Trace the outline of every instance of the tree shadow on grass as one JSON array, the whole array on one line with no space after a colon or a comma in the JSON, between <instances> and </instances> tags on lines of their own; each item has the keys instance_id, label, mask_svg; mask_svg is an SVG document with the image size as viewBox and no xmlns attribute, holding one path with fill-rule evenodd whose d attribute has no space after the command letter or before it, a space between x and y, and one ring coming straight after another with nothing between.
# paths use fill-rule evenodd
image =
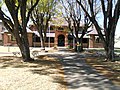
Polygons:
<instances>
[{"instance_id":1,"label":"tree shadow on grass","mask_svg":"<svg viewBox=\"0 0 120 90\"><path fill-rule=\"evenodd\" d=\"M66 83L64 79L64 72L62 68L61 64L57 59L52 57L52 58L46 59L42 58L45 60L38 59L33 62L35 64L41 65L43 68L39 69L35 68L30 70L32 73L37 74L43 75L47 75L53 78L53 83L57 83L61 84L62 87L65 87L66 85ZM52 56L46 55L49 57L50 57Z\"/></svg>"},{"instance_id":2,"label":"tree shadow on grass","mask_svg":"<svg viewBox=\"0 0 120 90\"><path fill-rule=\"evenodd\" d=\"M18 57L11 57L7 56L3 57L0 57L0 69L15 68L22 68L20 69L28 68L26 69L34 74L44 75L47 76L52 77L53 81L53 83L58 83L63 87L67 86L66 85L66 82L64 80L64 75L63 75L64 73L62 69L62 67L59 61L55 58L45 55L46 56L37 57L39 58L34 61L30 62L22 62L22 58Z\"/></svg>"},{"instance_id":3,"label":"tree shadow on grass","mask_svg":"<svg viewBox=\"0 0 120 90\"><path fill-rule=\"evenodd\" d=\"M6 56L5 56L1 57L0 58L0 64L1 64L0 68L5 68L9 67L14 68L25 68L23 67L29 68L33 68L31 67L35 68L36 66L36 68L42 66L49 66L53 68L55 68L56 64L58 66L60 66L60 63L56 60L54 60L54 58L52 58L53 60L48 60L50 59L46 60L43 58L36 59L35 61L27 62L23 62L21 57ZM52 59L50 57L47 58L49 58Z\"/></svg>"}]
</instances>

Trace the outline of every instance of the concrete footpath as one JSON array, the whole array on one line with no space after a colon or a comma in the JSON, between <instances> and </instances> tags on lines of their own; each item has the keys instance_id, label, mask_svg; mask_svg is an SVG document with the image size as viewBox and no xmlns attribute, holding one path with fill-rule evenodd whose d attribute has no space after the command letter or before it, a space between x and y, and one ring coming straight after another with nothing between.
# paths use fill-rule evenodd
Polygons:
<instances>
[{"instance_id":1,"label":"concrete footpath","mask_svg":"<svg viewBox=\"0 0 120 90\"><path fill-rule=\"evenodd\" d=\"M117 86L112 83L109 79L102 75L96 72L96 70L91 67L92 66L87 65L84 59L85 56L80 54L67 52L61 49L58 53L57 53L53 55L60 59L64 67L63 68L65 72L65 79L67 82L67 86L68 90L120 90L120 86Z\"/></svg>"}]
</instances>

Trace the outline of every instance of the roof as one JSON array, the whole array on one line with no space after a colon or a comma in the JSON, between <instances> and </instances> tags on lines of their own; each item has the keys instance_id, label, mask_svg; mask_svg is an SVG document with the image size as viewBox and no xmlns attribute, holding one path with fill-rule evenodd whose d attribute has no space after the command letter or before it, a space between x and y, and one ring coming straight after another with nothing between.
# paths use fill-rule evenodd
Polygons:
<instances>
[{"instance_id":1,"label":"roof","mask_svg":"<svg viewBox=\"0 0 120 90\"><path fill-rule=\"evenodd\" d=\"M27 27L26 26L27 33L33 33L33 31L32 31ZM3 29L1 33L4 33L9 31L7 29Z\"/></svg>"},{"instance_id":2,"label":"roof","mask_svg":"<svg viewBox=\"0 0 120 90\"><path fill-rule=\"evenodd\" d=\"M98 33L95 27L91 26L92 27L88 28L87 32L88 30L88 33L86 34L91 35L98 35ZM102 34L104 34L104 30L101 30Z\"/></svg>"},{"instance_id":3,"label":"roof","mask_svg":"<svg viewBox=\"0 0 120 90\"><path fill-rule=\"evenodd\" d=\"M40 37L40 36L38 32L39 31L33 31L33 33L39 37Z\"/></svg>"},{"instance_id":4,"label":"roof","mask_svg":"<svg viewBox=\"0 0 120 90\"><path fill-rule=\"evenodd\" d=\"M46 37L55 37L55 33L46 33ZM39 37L40 37L40 36L38 31L33 31L33 33Z\"/></svg>"},{"instance_id":5,"label":"roof","mask_svg":"<svg viewBox=\"0 0 120 90\"><path fill-rule=\"evenodd\" d=\"M2 32L2 34L6 32L9 32L7 31L9 30L5 29L0 32L1 34Z\"/></svg>"},{"instance_id":6,"label":"roof","mask_svg":"<svg viewBox=\"0 0 120 90\"><path fill-rule=\"evenodd\" d=\"M27 26L26 28L28 33L33 33L33 31L31 31Z\"/></svg>"},{"instance_id":7,"label":"roof","mask_svg":"<svg viewBox=\"0 0 120 90\"><path fill-rule=\"evenodd\" d=\"M85 33L84 38L90 38L90 36L86 34ZM68 37L73 38L72 34L69 34ZM82 34L78 34L78 37L81 37ZM74 35L75 35L75 34L74 33Z\"/></svg>"}]
</instances>

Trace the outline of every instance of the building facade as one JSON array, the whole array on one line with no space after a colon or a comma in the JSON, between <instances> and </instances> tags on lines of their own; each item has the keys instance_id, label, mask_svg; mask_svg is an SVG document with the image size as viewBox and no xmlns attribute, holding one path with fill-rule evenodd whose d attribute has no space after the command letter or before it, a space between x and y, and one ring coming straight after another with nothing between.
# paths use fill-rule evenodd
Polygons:
<instances>
[{"instance_id":1,"label":"building facade","mask_svg":"<svg viewBox=\"0 0 120 90\"><path fill-rule=\"evenodd\" d=\"M68 27L68 23L62 18L60 17L58 18L54 17L50 23L49 21L49 27L47 31L46 36L45 46L48 47L52 47L56 46L61 47L73 47L75 43L75 41L73 37L69 31ZM83 43L83 47L86 48L101 48L103 47L101 41L98 36L96 29L92 27L91 27L87 30L91 31L85 35L82 41ZM29 44L30 47L41 47L40 37L38 32L35 26L33 25L28 25L30 26L25 29L27 29ZM3 27L5 26L0 26L1 33L0 34L0 39L1 39L4 46L17 46L15 38L4 28ZM81 35L81 33L79 33L79 38ZM2 25L1 23L0 25Z\"/></svg>"},{"instance_id":2,"label":"building facade","mask_svg":"<svg viewBox=\"0 0 120 90\"><path fill-rule=\"evenodd\" d=\"M70 33L68 33L68 27L64 25L65 26L59 26L51 25L47 31L46 35L47 37L46 36L45 46L48 47L55 47L53 46L62 47L73 47L75 43L75 41ZM94 29L93 30L85 35L83 39L83 47L86 48L101 48L103 47L101 41L98 36L97 31L96 33L95 29L92 28L90 29ZM30 25L30 26L28 29L27 27L28 37L30 47L41 47L40 37L39 34L34 25ZM2 32L3 45L6 46L17 46L15 38L6 30L3 31L5 32ZM79 36L81 35L80 33Z\"/></svg>"}]
</instances>

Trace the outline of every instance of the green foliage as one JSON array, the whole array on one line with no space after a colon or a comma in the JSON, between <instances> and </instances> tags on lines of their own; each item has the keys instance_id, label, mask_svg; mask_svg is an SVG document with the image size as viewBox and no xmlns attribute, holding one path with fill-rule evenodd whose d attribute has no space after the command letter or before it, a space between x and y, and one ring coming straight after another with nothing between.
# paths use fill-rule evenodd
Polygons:
<instances>
[{"instance_id":1,"label":"green foliage","mask_svg":"<svg viewBox=\"0 0 120 90\"><path fill-rule=\"evenodd\" d=\"M55 7L57 3L56 0L40 0L38 6L35 8L39 8L38 11L39 9L39 13L46 13L53 14L55 10Z\"/></svg>"},{"instance_id":2,"label":"green foliage","mask_svg":"<svg viewBox=\"0 0 120 90\"><path fill-rule=\"evenodd\" d=\"M2 3L3 3L6 5L9 15L8 13L7 15L1 7L0 10L0 18L2 21L7 30L13 35L11 36L14 36L16 40L16 42L19 47L24 61L27 61L34 60L30 58L29 41L28 43L27 32L26 27L29 20L30 14L31 14L33 10L36 6L38 4L39 0L35 0L34 1L30 8L29 9L28 11L27 9L27 5L30 1L32 2L33 0L2 0L4 1L0 3L2 8Z\"/></svg>"},{"instance_id":3,"label":"green foliage","mask_svg":"<svg viewBox=\"0 0 120 90\"><path fill-rule=\"evenodd\" d=\"M56 8L57 2L58 1L60 0L40 0L37 6L34 10L32 14L32 17L30 18L35 19L33 21L35 25L35 21L36 23L40 22L43 22L44 21L44 23L45 25L47 21L47 24L50 19L52 15L53 16L54 16L56 12ZM32 3L31 4L32 6ZM41 18L41 19L40 20L40 18ZM43 19L44 19L44 20L43 20Z\"/></svg>"},{"instance_id":4,"label":"green foliage","mask_svg":"<svg viewBox=\"0 0 120 90\"><path fill-rule=\"evenodd\" d=\"M0 0L0 8L3 4L4 3Z\"/></svg>"}]
</instances>

